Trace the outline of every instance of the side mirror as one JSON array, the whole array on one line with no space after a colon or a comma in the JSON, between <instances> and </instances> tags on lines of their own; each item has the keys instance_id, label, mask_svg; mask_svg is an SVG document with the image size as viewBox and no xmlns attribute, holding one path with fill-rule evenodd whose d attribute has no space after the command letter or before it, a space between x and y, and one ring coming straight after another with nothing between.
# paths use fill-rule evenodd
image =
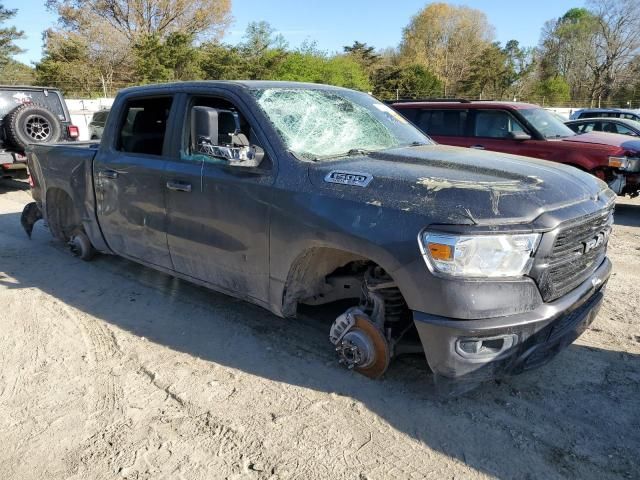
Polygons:
<instances>
[{"instance_id":1,"label":"side mirror","mask_svg":"<svg viewBox=\"0 0 640 480\"><path fill-rule=\"evenodd\" d=\"M205 143L214 144L218 144L218 110L213 108L197 106L192 109L191 116L191 148L194 152L199 151L199 146Z\"/></svg>"},{"instance_id":2,"label":"side mirror","mask_svg":"<svg viewBox=\"0 0 640 480\"><path fill-rule=\"evenodd\" d=\"M530 138L532 137L528 134L523 132L510 132L509 134L509 138L513 140L520 141L524 141L532 139Z\"/></svg>"},{"instance_id":3,"label":"side mirror","mask_svg":"<svg viewBox=\"0 0 640 480\"><path fill-rule=\"evenodd\" d=\"M194 106L191 113L191 133L190 144L192 152L224 160L235 166L248 167L255 167L261 164L264 157L264 149L250 144L245 134L241 133L240 119L238 113L233 111L201 106Z\"/></svg>"}]
</instances>

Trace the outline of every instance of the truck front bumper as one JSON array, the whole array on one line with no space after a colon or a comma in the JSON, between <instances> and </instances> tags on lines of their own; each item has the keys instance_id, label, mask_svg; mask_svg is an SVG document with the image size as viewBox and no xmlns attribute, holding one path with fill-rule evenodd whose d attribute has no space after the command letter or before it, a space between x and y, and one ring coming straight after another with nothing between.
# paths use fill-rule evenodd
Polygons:
<instances>
[{"instance_id":1,"label":"truck front bumper","mask_svg":"<svg viewBox=\"0 0 640 480\"><path fill-rule=\"evenodd\" d=\"M611 272L611 262L607 258L585 282L568 294L553 302L547 303L530 312L508 316L475 320L456 320L414 311L414 320L430 367L436 376L459 380L482 381L519 373L544 364L576 339L594 321L601 305L606 284Z\"/></svg>"}]
</instances>

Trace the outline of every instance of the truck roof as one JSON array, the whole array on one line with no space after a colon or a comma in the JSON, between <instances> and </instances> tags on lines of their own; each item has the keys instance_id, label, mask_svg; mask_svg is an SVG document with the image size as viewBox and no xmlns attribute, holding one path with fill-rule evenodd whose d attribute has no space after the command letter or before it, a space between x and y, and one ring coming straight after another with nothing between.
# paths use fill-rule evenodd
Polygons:
<instances>
[{"instance_id":1,"label":"truck roof","mask_svg":"<svg viewBox=\"0 0 640 480\"><path fill-rule=\"evenodd\" d=\"M246 88L266 89L267 88L297 88L320 89L325 89L346 90L345 88L322 84L288 81L245 80L202 80L200 81L195 81L175 82L129 87L122 90L124 92L130 92L143 91L149 89L157 90L160 89L168 89L198 87L231 86Z\"/></svg>"}]
</instances>

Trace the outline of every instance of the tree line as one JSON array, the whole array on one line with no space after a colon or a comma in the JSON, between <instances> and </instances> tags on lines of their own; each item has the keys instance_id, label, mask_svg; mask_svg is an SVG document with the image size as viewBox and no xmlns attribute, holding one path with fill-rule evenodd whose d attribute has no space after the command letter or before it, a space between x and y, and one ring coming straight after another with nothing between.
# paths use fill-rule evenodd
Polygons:
<instances>
[{"instance_id":1,"label":"tree line","mask_svg":"<svg viewBox=\"0 0 640 480\"><path fill-rule=\"evenodd\" d=\"M265 21L250 22L240 44L231 45L224 42L224 34L230 23L231 0L46 0L47 7L58 15L57 25L43 33L44 51L42 59L33 66L22 65L12 58L19 50L14 43L24 35L14 27L0 27L0 82L45 84L61 88L69 96L112 96L120 88L130 85L192 79L261 79L303 81L332 84L370 92L383 99L426 97L527 100L539 103L640 106L640 0L588 0L585 7L573 8L542 26L539 44L535 47L523 46L515 39L502 44L495 41L494 29L484 13L476 9L442 3L430 3L414 15L404 29L399 46L380 49L357 40L336 53L323 52L313 40L291 49L284 37ZM8 24L16 12L0 6L0 25Z\"/></svg>"}]
</instances>

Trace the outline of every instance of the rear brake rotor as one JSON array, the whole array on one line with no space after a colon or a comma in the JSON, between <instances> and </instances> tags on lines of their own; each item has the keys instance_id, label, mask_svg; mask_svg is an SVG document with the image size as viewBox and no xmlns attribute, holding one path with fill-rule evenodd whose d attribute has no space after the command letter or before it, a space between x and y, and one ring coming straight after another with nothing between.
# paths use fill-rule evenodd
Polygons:
<instances>
[{"instance_id":1,"label":"rear brake rotor","mask_svg":"<svg viewBox=\"0 0 640 480\"><path fill-rule=\"evenodd\" d=\"M387 341L382 333L366 315L359 312L354 315L354 324L342 337L336 345L336 350L340 357L340 363L372 379L376 379L383 375L388 367L390 360L390 353Z\"/></svg>"}]
</instances>

